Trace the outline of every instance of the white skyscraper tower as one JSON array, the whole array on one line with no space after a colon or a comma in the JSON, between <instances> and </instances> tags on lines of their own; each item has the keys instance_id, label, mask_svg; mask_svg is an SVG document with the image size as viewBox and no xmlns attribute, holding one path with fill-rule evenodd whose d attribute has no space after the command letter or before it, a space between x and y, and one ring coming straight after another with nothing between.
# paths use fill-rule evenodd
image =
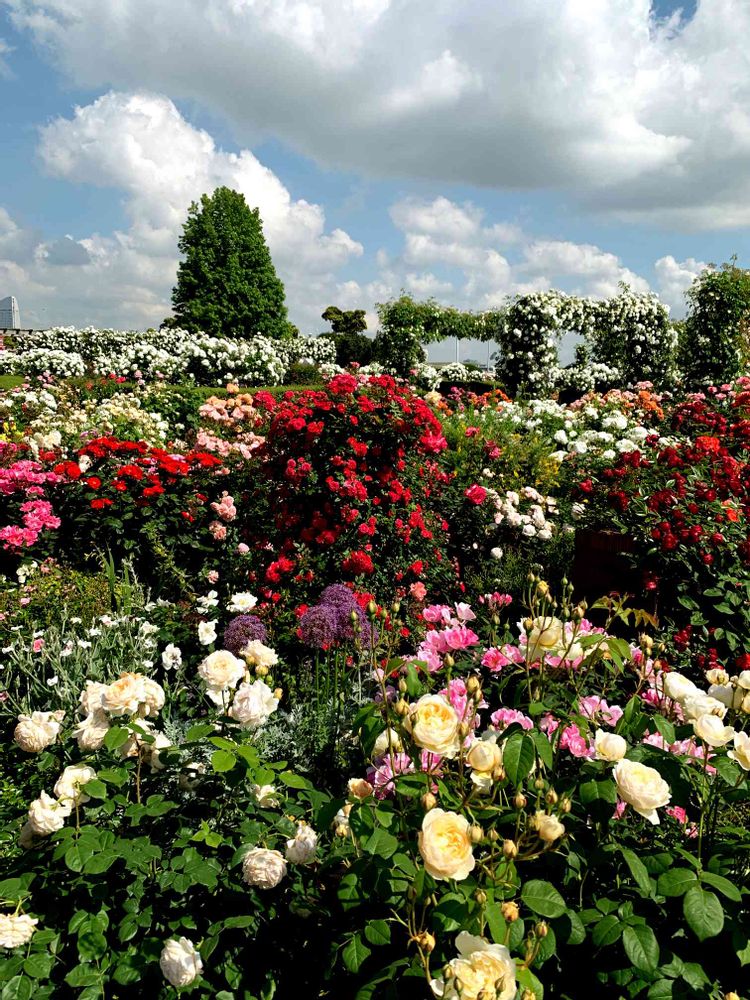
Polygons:
<instances>
[{"instance_id":1,"label":"white skyscraper tower","mask_svg":"<svg viewBox=\"0 0 750 1000\"><path fill-rule=\"evenodd\" d=\"M20 314L17 300L12 295L0 300L0 329L5 328L20 328Z\"/></svg>"}]
</instances>

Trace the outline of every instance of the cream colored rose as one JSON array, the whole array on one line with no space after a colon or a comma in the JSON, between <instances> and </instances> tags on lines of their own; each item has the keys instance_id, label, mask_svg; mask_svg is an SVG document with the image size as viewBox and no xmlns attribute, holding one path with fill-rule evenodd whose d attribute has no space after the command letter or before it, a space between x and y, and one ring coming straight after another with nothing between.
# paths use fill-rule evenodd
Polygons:
<instances>
[{"instance_id":1,"label":"cream colored rose","mask_svg":"<svg viewBox=\"0 0 750 1000\"><path fill-rule=\"evenodd\" d=\"M626 740L622 737L614 733L606 732L601 729L597 729L595 737L595 755L597 759L615 762L625 757L628 747Z\"/></svg>"},{"instance_id":2,"label":"cream colored rose","mask_svg":"<svg viewBox=\"0 0 750 1000\"><path fill-rule=\"evenodd\" d=\"M379 734L373 747L372 754L373 759L376 758L385 757L392 750L393 754L403 752L403 745L399 735L394 729L388 729Z\"/></svg>"},{"instance_id":3,"label":"cream colored rose","mask_svg":"<svg viewBox=\"0 0 750 1000\"><path fill-rule=\"evenodd\" d=\"M102 709L102 697L108 686L108 685L95 681L87 680L85 689L80 693L79 700L80 705L85 715L89 715Z\"/></svg>"},{"instance_id":4,"label":"cream colored rose","mask_svg":"<svg viewBox=\"0 0 750 1000\"><path fill-rule=\"evenodd\" d=\"M286 860L295 864L308 865L314 860L318 840L317 833L307 824L301 821L298 825L295 837L286 841Z\"/></svg>"},{"instance_id":5,"label":"cream colored rose","mask_svg":"<svg viewBox=\"0 0 750 1000\"><path fill-rule=\"evenodd\" d=\"M701 739L712 747L718 747L722 746L731 741L735 734L735 730L730 726L724 726L723 721L715 715L700 715L693 723L694 732Z\"/></svg>"},{"instance_id":6,"label":"cream colored rose","mask_svg":"<svg viewBox=\"0 0 750 1000\"><path fill-rule=\"evenodd\" d=\"M279 800L277 791L273 785L263 785L253 784L253 791L257 804L262 808L275 808L279 806Z\"/></svg>"},{"instance_id":7,"label":"cream colored rose","mask_svg":"<svg viewBox=\"0 0 750 1000\"><path fill-rule=\"evenodd\" d=\"M464 931L457 936L456 947L460 957L449 961L448 966L452 973L450 979L434 979L430 985L435 996L448 1000L511 1000L516 997L517 990L515 961L506 946L498 944L491 944L484 939Z\"/></svg>"},{"instance_id":8,"label":"cream colored rose","mask_svg":"<svg viewBox=\"0 0 750 1000\"><path fill-rule=\"evenodd\" d=\"M450 759L458 755L460 747L459 727L460 721L455 710L447 699L440 695L428 695L423 696L412 708L408 723L413 738L418 747Z\"/></svg>"},{"instance_id":9,"label":"cream colored rose","mask_svg":"<svg viewBox=\"0 0 750 1000\"><path fill-rule=\"evenodd\" d=\"M713 684L708 688L707 695L720 701L728 708L739 708L741 703L744 692L740 688L736 688L730 683L725 684Z\"/></svg>"},{"instance_id":10,"label":"cream colored rose","mask_svg":"<svg viewBox=\"0 0 750 1000\"><path fill-rule=\"evenodd\" d=\"M278 663L278 657L275 651L263 643L259 640L250 640L240 652L240 654L249 666L261 666L270 668Z\"/></svg>"},{"instance_id":11,"label":"cream colored rose","mask_svg":"<svg viewBox=\"0 0 750 1000\"><path fill-rule=\"evenodd\" d=\"M131 672L125 672L120 675L119 679L106 686L101 697L102 708L111 716L133 716L139 713L141 705L145 704L147 697L144 675Z\"/></svg>"},{"instance_id":12,"label":"cream colored rose","mask_svg":"<svg viewBox=\"0 0 750 1000\"><path fill-rule=\"evenodd\" d=\"M177 988L186 987L195 981L200 975L204 966L199 953L190 940L184 937L167 942L161 953L159 962L161 970L166 980L173 986Z\"/></svg>"},{"instance_id":13,"label":"cream colored rose","mask_svg":"<svg viewBox=\"0 0 750 1000\"><path fill-rule=\"evenodd\" d=\"M365 800L373 794L374 788L367 779L358 778L349 779L347 788L349 797L359 800Z\"/></svg>"},{"instance_id":14,"label":"cream colored rose","mask_svg":"<svg viewBox=\"0 0 750 1000\"><path fill-rule=\"evenodd\" d=\"M111 724L102 708L88 715L78 723L74 729L73 733L78 743L79 749L87 751L99 750L104 744L104 740Z\"/></svg>"},{"instance_id":15,"label":"cream colored rose","mask_svg":"<svg viewBox=\"0 0 750 1000\"><path fill-rule=\"evenodd\" d=\"M539 838L547 843L552 843L562 837L565 832L565 827L557 818L542 811L537 811L532 821L532 825L537 832Z\"/></svg>"},{"instance_id":16,"label":"cream colored rose","mask_svg":"<svg viewBox=\"0 0 750 1000\"><path fill-rule=\"evenodd\" d=\"M700 693L696 685L690 680L683 675L675 671L671 671L662 675L664 691L668 698L681 703L688 697Z\"/></svg>"},{"instance_id":17,"label":"cream colored rose","mask_svg":"<svg viewBox=\"0 0 750 1000\"><path fill-rule=\"evenodd\" d=\"M425 814L418 840L419 851L424 861L427 872L438 880L454 879L459 880L465 879L474 868L475 864L467 819L455 813L435 808Z\"/></svg>"},{"instance_id":18,"label":"cream colored rose","mask_svg":"<svg viewBox=\"0 0 750 1000\"><path fill-rule=\"evenodd\" d=\"M48 836L62 828L72 811L72 805L68 802L60 802L43 791L38 799L31 803L28 812L28 821L32 834L39 836Z\"/></svg>"},{"instance_id":19,"label":"cream colored rose","mask_svg":"<svg viewBox=\"0 0 750 1000\"><path fill-rule=\"evenodd\" d=\"M635 811L655 825L659 824L657 809L667 805L671 799L671 792L668 784L655 769L638 762L624 759L618 762L613 771L615 781L620 798L633 807Z\"/></svg>"},{"instance_id":20,"label":"cream colored rose","mask_svg":"<svg viewBox=\"0 0 750 1000\"><path fill-rule=\"evenodd\" d=\"M244 882L261 889L270 889L276 887L287 874L287 866L283 855L277 850L271 850L256 847L251 849L245 854L242 865Z\"/></svg>"},{"instance_id":21,"label":"cream colored rose","mask_svg":"<svg viewBox=\"0 0 750 1000\"><path fill-rule=\"evenodd\" d=\"M750 736L745 732L736 732L734 735L734 749L728 751L728 756L733 759L745 770L750 770Z\"/></svg>"},{"instance_id":22,"label":"cream colored rose","mask_svg":"<svg viewBox=\"0 0 750 1000\"><path fill-rule=\"evenodd\" d=\"M701 692L696 693L687 697L681 702L686 721L694 721L702 715L712 714L723 720L729 708L721 701Z\"/></svg>"},{"instance_id":23,"label":"cream colored rose","mask_svg":"<svg viewBox=\"0 0 750 1000\"><path fill-rule=\"evenodd\" d=\"M144 681L145 698L139 712L143 716L155 716L163 708L165 701L165 694L163 688L155 681L147 677Z\"/></svg>"},{"instance_id":24,"label":"cream colored rose","mask_svg":"<svg viewBox=\"0 0 750 1000\"><path fill-rule=\"evenodd\" d=\"M55 743L58 737L65 714L64 710L57 710L49 712L34 712L29 715L18 715L18 724L14 732L14 737L20 748L26 752L35 753Z\"/></svg>"},{"instance_id":25,"label":"cream colored rose","mask_svg":"<svg viewBox=\"0 0 750 1000\"><path fill-rule=\"evenodd\" d=\"M25 914L0 914L0 947L14 949L26 944L33 936L38 919L29 917Z\"/></svg>"},{"instance_id":26,"label":"cream colored rose","mask_svg":"<svg viewBox=\"0 0 750 1000\"><path fill-rule=\"evenodd\" d=\"M548 654L558 655L567 647L568 643L565 634L565 625L560 619L553 616L543 616L532 619L532 628L527 637L527 657L529 661L536 661Z\"/></svg>"},{"instance_id":27,"label":"cream colored rose","mask_svg":"<svg viewBox=\"0 0 750 1000\"><path fill-rule=\"evenodd\" d=\"M750 690L750 670L744 670L737 676L737 686L745 690Z\"/></svg>"},{"instance_id":28,"label":"cream colored rose","mask_svg":"<svg viewBox=\"0 0 750 1000\"><path fill-rule=\"evenodd\" d=\"M497 743L489 739L479 739L472 744L466 755L466 762L474 771L482 773L491 773L502 763L502 752Z\"/></svg>"},{"instance_id":29,"label":"cream colored rose","mask_svg":"<svg viewBox=\"0 0 750 1000\"><path fill-rule=\"evenodd\" d=\"M89 781L96 779L96 771L91 767L81 764L66 767L54 785L54 795L62 802L67 802L80 805L89 801L90 797L82 790Z\"/></svg>"},{"instance_id":30,"label":"cream colored rose","mask_svg":"<svg viewBox=\"0 0 750 1000\"><path fill-rule=\"evenodd\" d=\"M198 668L198 673L209 689L209 694L218 704L222 704L222 693L234 689L244 676L246 667L244 661L239 659L227 650L218 650L208 655L201 663Z\"/></svg>"},{"instance_id":31,"label":"cream colored rose","mask_svg":"<svg viewBox=\"0 0 750 1000\"><path fill-rule=\"evenodd\" d=\"M706 680L713 685L724 685L729 683L729 674L724 669L718 668L714 668L706 671Z\"/></svg>"},{"instance_id":32,"label":"cream colored rose","mask_svg":"<svg viewBox=\"0 0 750 1000\"><path fill-rule=\"evenodd\" d=\"M229 716L237 721L245 729L256 729L263 725L278 707L279 701L271 690L262 679L258 679L251 683L245 682L238 688L229 711Z\"/></svg>"}]
</instances>

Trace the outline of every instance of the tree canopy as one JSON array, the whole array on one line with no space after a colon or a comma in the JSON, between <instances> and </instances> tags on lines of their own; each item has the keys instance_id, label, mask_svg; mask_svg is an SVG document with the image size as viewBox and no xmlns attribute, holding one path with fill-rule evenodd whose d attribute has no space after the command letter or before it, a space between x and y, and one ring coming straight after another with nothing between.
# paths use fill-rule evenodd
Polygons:
<instances>
[{"instance_id":1,"label":"tree canopy","mask_svg":"<svg viewBox=\"0 0 750 1000\"><path fill-rule=\"evenodd\" d=\"M277 275L264 237L259 209L250 209L242 193L220 186L211 195L203 194L200 201L191 204L179 243L179 249L184 258L178 266L177 282L172 295L175 324L192 332L201 331L216 336L250 337L257 334L277 339L290 335L283 284Z\"/></svg>"}]
</instances>

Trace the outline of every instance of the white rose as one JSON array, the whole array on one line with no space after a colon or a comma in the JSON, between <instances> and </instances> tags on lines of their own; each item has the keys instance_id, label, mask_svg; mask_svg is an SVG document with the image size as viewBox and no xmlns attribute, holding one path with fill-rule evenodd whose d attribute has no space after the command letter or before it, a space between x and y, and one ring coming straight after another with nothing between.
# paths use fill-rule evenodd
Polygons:
<instances>
[{"instance_id":1,"label":"white rose","mask_svg":"<svg viewBox=\"0 0 750 1000\"><path fill-rule=\"evenodd\" d=\"M102 697L107 688L106 684L89 680L87 680L85 689L80 694L79 699L79 703L85 715L89 715L102 708Z\"/></svg>"},{"instance_id":2,"label":"white rose","mask_svg":"<svg viewBox=\"0 0 750 1000\"><path fill-rule=\"evenodd\" d=\"M242 865L244 882L261 889L270 889L276 887L287 874L287 866L283 856L279 851L262 848L252 848L244 856Z\"/></svg>"},{"instance_id":3,"label":"white rose","mask_svg":"<svg viewBox=\"0 0 750 1000\"><path fill-rule=\"evenodd\" d=\"M145 698L140 710L142 715L156 715L163 708L165 701L165 694L163 688L155 681L149 678L144 679Z\"/></svg>"},{"instance_id":4,"label":"white rose","mask_svg":"<svg viewBox=\"0 0 750 1000\"><path fill-rule=\"evenodd\" d=\"M434 808L425 814L418 838L419 851L424 861L426 871L437 880L455 879L460 880L465 879L474 868L475 864L469 832L469 824L465 817L439 808Z\"/></svg>"},{"instance_id":5,"label":"white rose","mask_svg":"<svg viewBox=\"0 0 750 1000\"><path fill-rule=\"evenodd\" d=\"M0 914L0 947L14 949L26 944L33 936L38 919L29 917L25 914Z\"/></svg>"},{"instance_id":6,"label":"white rose","mask_svg":"<svg viewBox=\"0 0 750 1000\"><path fill-rule=\"evenodd\" d=\"M23 751L35 753L56 742L65 716L64 709L48 712L34 712L29 715L18 715L18 724L14 732L14 738Z\"/></svg>"},{"instance_id":7,"label":"white rose","mask_svg":"<svg viewBox=\"0 0 750 1000\"><path fill-rule=\"evenodd\" d=\"M727 705L718 699L698 691L698 692L685 698L682 703L681 702L686 721L694 721L702 715L712 714L723 720L728 710Z\"/></svg>"},{"instance_id":8,"label":"white rose","mask_svg":"<svg viewBox=\"0 0 750 1000\"><path fill-rule=\"evenodd\" d=\"M446 698L440 695L423 695L411 709L408 723L413 739L418 746L430 752L449 758L457 756L460 748L459 726L460 721L454 708Z\"/></svg>"},{"instance_id":9,"label":"white rose","mask_svg":"<svg viewBox=\"0 0 750 1000\"><path fill-rule=\"evenodd\" d=\"M47 836L61 829L72 811L72 805L67 802L60 802L43 791L38 799L31 803L28 812L30 831L37 836Z\"/></svg>"},{"instance_id":10,"label":"white rose","mask_svg":"<svg viewBox=\"0 0 750 1000\"><path fill-rule=\"evenodd\" d=\"M667 805L671 799L671 792L668 784L655 769L638 762L623 759L616 764L613 773L619 795L624 801L632 806L634 810L655 825L659 824L657 809Z\"/></svg>"},{"instance_id":11,"label":"white rose","mask_svg":"<svg viewBox=\"0 0 750 1000\"><path fill-rule=\"evenodd\" d=\"M390 750L395 754L403 751L403 745L399 735L394 729L388 729L379 734L373 747L372 754L372 758L377 758L384 757L389 754Z\"/></svg>"},{"instance_id":12,"label":"white rose","mask_svg":"<svg viewBox=\"0 0 750 1000\"><path fill-rule=\"evenodd\" d=\"M99 750L104 744L104 740L110 727L110 722L102 709L92 713L78 723L73 732L78 743L79 749L86 751Z\"/></svg>"},{"instance_id":13,"label":"white rose","mask_svg":"<svg viewBox=\"0 0 750 1000\"><path fill-rule=\"evenodd\" d=\"M490 773L502 763L502 752L497 743L489 739L479 739L472 744L466 755L466 762L474 771L482 773Z\"/></svg>"},{"instance_id":14,"label":"white rose","mask_svg":"<svg viewBox=\"0 0 750 1000\"><path fill-rule=\"evenodd\" d=\"M482 938L463 931L456 938L456 947L460 957L452 960L447 964L453 975L448 980L438 979L432 980L430 985L435 996L448 1000L484 1000L488 998L495 1000L513 1000L517 992L515 961L505 945L491 944Z\"/></svg>"},{"instance_id":15,"label":"white rose","mask_svg":"<svg viewBox=\"0 0 750 1000\"><path fill-rule=\"evenodd\" d=\"M240 652L240 654L248 665L262 666L268 668L270 668L278 663L278 657L274 649L267 646L259 640L250 640Z\"/></svg>"},{"instance_id":16,"label":"white rose","mask_svg":"<svg viewBox=\"0 0 750 1000\"><path fill-rule=\"evenodd\" d=\"M90 781L96 779L96 771L91 767L81 764L66 767L54 785L54 795L63 802L81 805L89 801L90 797L81 789Z\"/></svg>"},{"instance_id":17,"label":"white rose","mask_svg":"<svg viewBox=\"0 0 750 1000\"><path fill-rule=\"evenodd\" d=\"M132 716L138 714L140 708L146 701L145 675L130 672L123 672L119 679L106 686L101 696L101 707L112 716L120 716L125 715Z\"/></svg>"},{"instance_id":18,"label":"white rose","mask_svg":"<svg viewBox=\"0 0 750 1000\"><path fill-rule=\"evenodd\" d=\"M252 683L244 682L237 690L228 714L246 729L256 729L263 725L278 707L279 702L272 691L261 678Z\"/></svg>"},{"instance_id":19,"label":"white rose","mask_svg":"<svg viewBox=\"0 0 750 1000\"><path fill-rule=\"evenodd\" d=\"M536 830L540 839L548 843L552 843L564 835L565 831L565 827L555 816L549 815L542 811L537 811L533 819L532 824Z\"/></svg>"},{"instance_id":20,"label":"white rose","mask_svg":"<svg viewBox=\"0 0 750 1000\"><path fill-rule=\"evenodd\" d=\"M735 730L730 726L724 726L723 721L715 715L707 714L698 717L693 723L694 732L701 739L712 747L718 747L723 746L731 740L735 734Z\"/></svg>"},{"instance_id":21,"label":"white rose","mask_svg":"<svg viewBox=\"0 0 750 1000\"><path fill-rule=\"evenodd\" d=\"M180 648L170 643L165 648L162 654L162 664L165 670L177 669L182 663L182 654Z\"/></svg>"},{"instance_id":22,"label":"white rose","mask_svg":"<svg viewBox=\"0 0 750 1000\"><path fill-rule=\"evenodd\" d=\"M745 770L750 770L750 736L745 732L738 732L734 734L734 749L728 751L728 756L733 759Z\"/></svg>"},{"instance_id":23,"label":"white rose","mask_svg":"<svg viewBox=\"0 0 750 1000\"><path fill-rule=\"evenodd\" d=\"M706 678L710 685L725 685L729 683L729 675L724 669L718 668L714 668L706 671Z\"/></svg>"},{"instance_id":24,"label":"white rose","mask_svg":"<svg viewBox=\"0 0 750 1000\"><path fill-rule=\"evenodd\" d=\"M662 675L663 679L663 687L666 694L669 698L680 703L689 696L700 693L699 690L693 682L683 675L675 671L671 671Z\"/></svg>"},{"instance_id":25,"label":"white rose","mask_svg":"<svg viewBox=\"0 0 750 1000\"><path fill-rule=\"evenodd\" d=\"M185 936L167 942L161 953L159 962L161 970L166 980L174 987L184 987L190 985L202 972L203 964L199 953L191 942Z\"/></svg>"},{"instance_id":26,"label":"white rose","mask_svg":"<svg viewBox=\"0 0 750 1000\"><path fill-rule=\"evenodd\" d=\"M209 688L209 693L215 702L218 696L218 704L223 704L222 693L234 688L245 675L245 663L226 650L218 650L208 655L201 663L198 668L198 673Z\"/></svg>"},{"instance_id":27,"label":"white rose","mask_svg":"<svg viewBox=\"0 0 750 1000\"><path fill-rule=\"evenodd\" d=\"M615 762L620 760L625 757L628 747L626 740L622 737L616 734L597 729L595 737L595 755L597 759Z\"/></svg>"},{"instance_id":28,"label":"white rose","mask_svg":"<svg viewBox=\"0 0 750 1000\"><path fill-rule=\"evenodd\" d=\"M246 613L253 609L257 603L257 597L252 594L247 592L234 594L231 598L230 602L227 606L228 611L238 613Z\"/></svg>"},{"instance_id":29,"label":"white rose","mask_svg":"<svg viewBox=\"0 0 750 1000\"><path fill-rule=\"evenodd\" d=\"M744 670L737 676L737 683L739 687L745 690L750 690L750 670Z\"/></svg>"},{"instance_id":30,"label":"white rose","mask_svg":"<svg viewBox=\"0 0 750 1000\"><path fill-rule=\"evenodd\" d=\"M199 642L203 645L210 645L214 643L217 637L216 628L216 623L212 621L207 622L201 622L198 626L198 634Z\"/></svg>"},{"instance_id":31,"label":"white rose","mask_svg":"<svg viewBox=\"0 0 750 1000\"><path fill-rule=\"evenodd\" d=\"M253 784L253 791L256 801L261 808L274 808L279 806L278 792L273 785L262 785Z\"/></svg>"},{"instance_id":32,"label":"white rose","mask_svg":"<svg viewBox=\"0 0 750 1000\"><path fill-rule=\"evenodd\" d=\"M316 833L307 823L299 823L294 838L286 841L286 860L293 863L305 865L312 863L316 852L318 838Z\"/></svg>"}]
</instances>

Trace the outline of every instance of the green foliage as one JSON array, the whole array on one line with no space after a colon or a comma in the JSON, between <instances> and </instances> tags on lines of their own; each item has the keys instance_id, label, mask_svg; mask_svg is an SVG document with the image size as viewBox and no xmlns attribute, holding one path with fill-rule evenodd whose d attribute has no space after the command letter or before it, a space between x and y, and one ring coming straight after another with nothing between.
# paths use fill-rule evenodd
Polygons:
<instances>
[{"instance_id":1,"label":"green foliage","mask_svg":"<svg viewBox=\"0 0 750 1000\"><path fill-rule=\"evenodd\" d=\"M305 384L309 385L322 384L323 379L315 365L299 362L294 362L290 364L284 380L285 386Z\"/></svg>"},{"instance_id":2,"label":"green foliage","mask_svg":"<svg viewBox=\"0 0 750 1000\"><path fill-rule=\"evenodd\" d=\"M332 331L335 336L343 336L361 333L367 328L365 316L365 310L341 310L335 306L329 306L322 314L322 318L331 324Z\"/></svg>"},{"instance_id":3,"label":"green foliage","mask_svg":"<svg viewBox=\"0 0 750 1000\"><path fill-rule=\"evenodd\" d=\"M226 187L221 187L191 205L178 246L184 257L178 268L177 282L172 295L175 324L193 332L201 331L216 336L251 337L258 334L273 338L285 337L292 334L287 321L283 285L277 276L263 234L259 210L249 208L243 195Z\"/></svg>"},{"instance_id":4,"label":"green foliage","mask_svg":"<svg viewBox=\"0 0 750 1000\"><path fill-rule=\"evenodd\" d=\"M737 267L736 258L718 268L712 265L696 278L687 294L689 313L681 333L679 348L680 364L688 384L694 386L728 382L742 372L750 356L750 270Z\"/></svg>"}]
</instances>

